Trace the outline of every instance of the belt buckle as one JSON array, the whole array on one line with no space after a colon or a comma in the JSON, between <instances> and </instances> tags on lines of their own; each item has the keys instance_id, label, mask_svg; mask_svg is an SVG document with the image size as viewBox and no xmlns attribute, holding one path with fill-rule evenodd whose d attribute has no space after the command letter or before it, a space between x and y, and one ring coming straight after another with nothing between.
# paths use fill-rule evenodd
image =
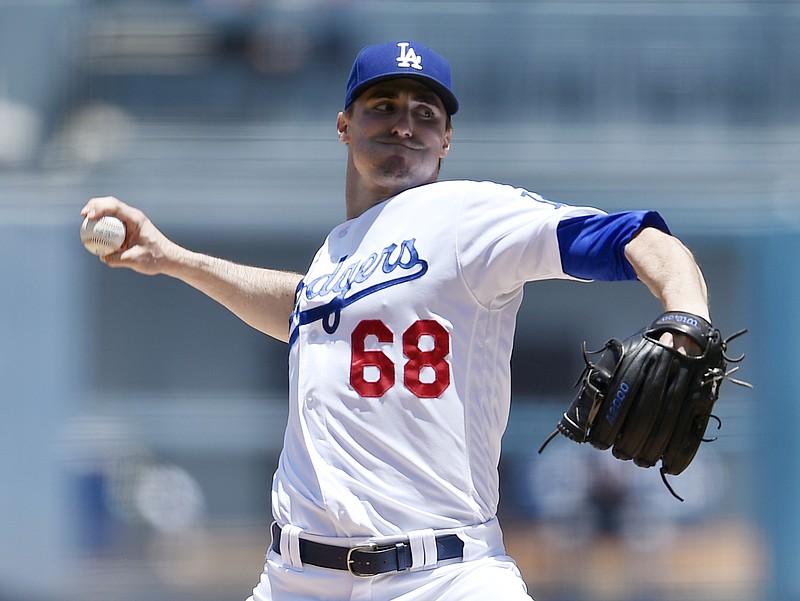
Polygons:
<instances>
[{"instance_id":1,"label":"belt buckle","mask_svg":"<svg viewBox=\"0 0 800 601\"><path fill-rule=\"evenodd\" d=\"M349 573L355 577L364 578L375 576L377 574L361 573L353 569L354 560L352 556L354 552L373 552L377 549L377 545L374 543L369 544L360 545L349 548L346 557L346 566Z\"/></svg>"}]
</instances>

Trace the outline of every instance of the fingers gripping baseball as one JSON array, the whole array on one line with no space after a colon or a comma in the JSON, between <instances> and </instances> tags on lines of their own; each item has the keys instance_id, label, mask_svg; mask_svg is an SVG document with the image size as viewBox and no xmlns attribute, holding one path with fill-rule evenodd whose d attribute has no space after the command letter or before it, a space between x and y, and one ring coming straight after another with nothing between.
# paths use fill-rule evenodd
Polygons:
<instances>
[{"instance_id":1,"label":"fingers gripping baseball","mask_svg":"<svg viewBox=\"0 0 800 601\"><path fill-rule=\"evenodd\" d=\"M125 240L119 250L99 258L110 267L125 267L147 275L155 275L163 272L166 265L179 248L157 229L144 212L111 196L91 198L81 211L82 216L94 221L105 216L115 216L124 223L126 230Z\"/></svg>"}]
</instances>

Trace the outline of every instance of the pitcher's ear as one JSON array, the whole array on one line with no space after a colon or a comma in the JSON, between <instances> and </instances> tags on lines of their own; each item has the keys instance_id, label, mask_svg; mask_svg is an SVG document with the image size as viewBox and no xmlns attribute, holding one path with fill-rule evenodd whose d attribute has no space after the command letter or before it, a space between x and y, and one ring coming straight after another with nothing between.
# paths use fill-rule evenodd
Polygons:
<instances>
[{"instance_id":1,"label":"pitcher's ear","mask_svg":"<svg viewBox=\"0 0 800 601\"><path fill-rule=\"evenodd\" d=\"M344 112L339 112L337 119L337 133L340 141L345 142L349 142L347 117Z\"/></svg>"},{"instance_id":2,"label":"pitcher's ear","mask_svg":"<svg viewBox=\"0 0 800 601\"><path fill-rule=\"evenodd\" d=\"M445 136L443 142L442 149L442 153L440 154L440 158L445 158L449 152L451 147L452 133L452 129L448 129L445 133Z\"/></svg>"}]
</instances>

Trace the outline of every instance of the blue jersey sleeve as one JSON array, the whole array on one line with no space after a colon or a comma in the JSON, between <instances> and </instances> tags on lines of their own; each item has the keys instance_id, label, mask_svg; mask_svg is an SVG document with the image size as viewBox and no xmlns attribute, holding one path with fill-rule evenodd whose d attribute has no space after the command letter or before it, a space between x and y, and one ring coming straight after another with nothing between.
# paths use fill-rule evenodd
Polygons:
<instances>
[{"instance_id":1,"label":"blue jersey sleeve","mask_svg":"<svg viewBox=\"0 0 800 601\"><path fill-rule=\"evenodd\" d=\"M669 234L668 225L656 211L628 211L605 215L587 215L565 219L556 227L562 268L565 273L574 277L584 279L612 281L633 280L637 279L635 272L625 256L624 250L627 243L644 227L654 227Z\"/></svg>"}]
</instances>

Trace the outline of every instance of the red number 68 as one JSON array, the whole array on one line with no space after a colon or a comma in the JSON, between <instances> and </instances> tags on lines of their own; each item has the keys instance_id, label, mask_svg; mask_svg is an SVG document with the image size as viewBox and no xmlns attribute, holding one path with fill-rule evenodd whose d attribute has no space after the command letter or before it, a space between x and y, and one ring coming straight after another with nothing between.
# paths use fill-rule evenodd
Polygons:
<instances>
[{"instance_id":1,"label":"red number 68","mask_svg":"<svg viewBox=\"0 0 800 601\"><path fill-rule=\"evenodd\" d=\"M435 320L417 320L402 334L402 344L403 354L407 360L403 366L403 383L418 398L437 398L450 386L450 366L446 359L450 352L450 338L446 329ZM369 336L374 336L379 343L390 344L394 343L394 334L381 320L364 320L359 323L353 331L351 337L351 353L350 382L353 388L363 397L379 397L384 395L396 382L395 366L390 357L381 350L366 350L366 341ZM423 381L422 372L427 366L433 374L433 381ZM365 371L370 366L378 373L377 379L367 379Z\"/></svg>"}]
</instances>

